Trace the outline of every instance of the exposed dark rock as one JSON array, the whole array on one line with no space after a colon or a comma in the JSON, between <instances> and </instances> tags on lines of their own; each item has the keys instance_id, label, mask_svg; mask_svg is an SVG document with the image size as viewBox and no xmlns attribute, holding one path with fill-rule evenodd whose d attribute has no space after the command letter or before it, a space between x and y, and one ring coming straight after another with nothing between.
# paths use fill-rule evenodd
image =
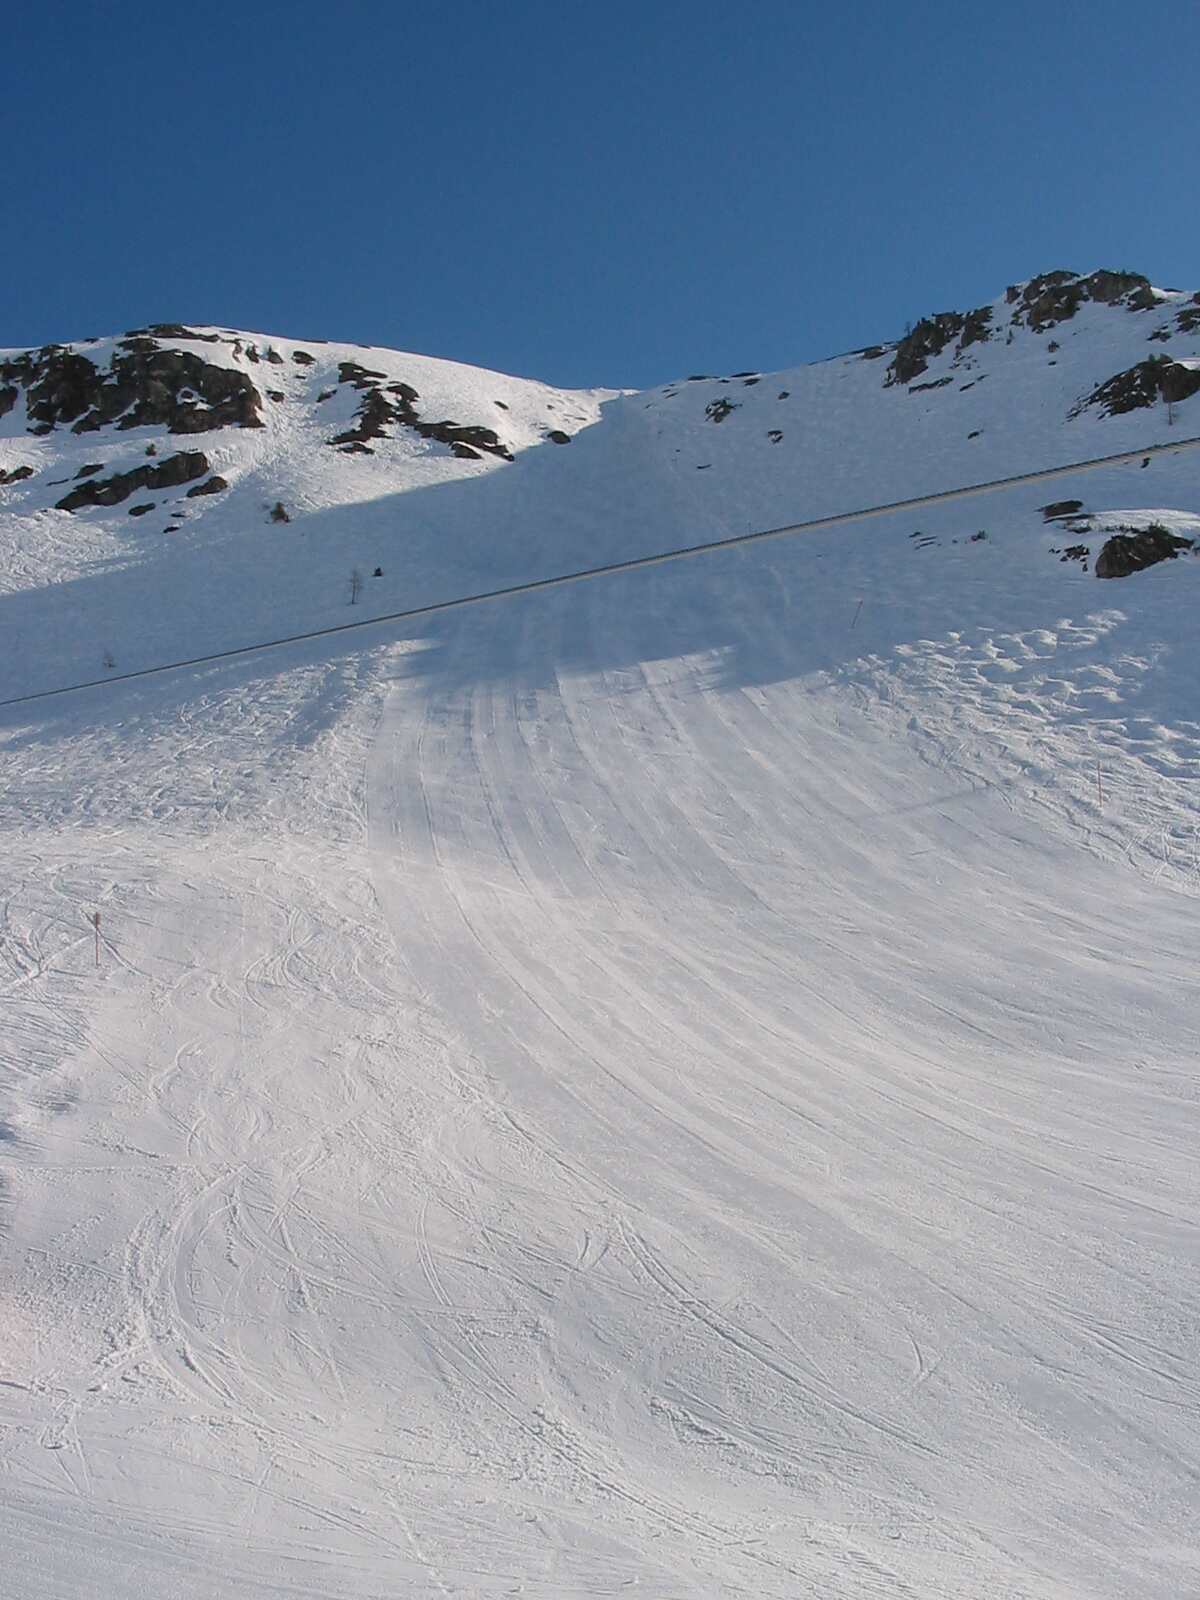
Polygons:
<instances>
[{"instance_id":1,"label":"exposed dark rock","mask_svg":"<svg viewBox=\"0 0 1200 1600\"><path fill-rule=\"evenodd\" d=\"M991 335L990 325L993 313L991 305L973 309L965 315L962 334L959 343L960 353L974 343L987 340Z\"/></svg>"},{"instance_id":2,"label":"exposed dark rock","mask_svg":"<svg viewBox=\"0 0 1200 1600\"><path fill-rule=\"evenodd\" d=\"M368 446L360 442L353 442L339 447L341 453L351 454L352 453L373 455L375 452Z\"/></svg>"},{"instance_id":3,"label":"exposed dark rock","mask_svg":"<svg viewBox=\"0 0 1200 1600\"><path fill-rule=\"evenodd\" d=\"M712 375L700 375L690 375L686 381L689 382L712 381Z\"/></svg>"},{"instance_id":4,"label":"exposed dark rock","mask_svg":"<svg viewBox=\"0 0 1200 1600\"><path fill-rule=\"evenodd\" d=\"M555 429L548 432L547 437L549 441L559 445L569 444L571 441L571 436L564 431Z\"/></svg>"},{"instance_id":5,"label":"exposed dark rock","mask_svg":"<svg viewBox=\"0 0 1200 1600\"><path fill-rule=\"evenodd\" d=\"M389 428L395 423L416 432L419 436L446 444L462 459L477 459L477 452L483 451L511 461L512 455L493 430L479 425L461 425L450 419L434 422L421 421L416 408L420 393L412 386L401 381L386 382L386 389L380 385L387 376L350 362L339 363L340 382L349 384L364 394L353 426L328 441L352 454L352 447L358 446L364 451L369 440L389 437Z\"/></svg>"},{"instance_id":6,"label":"exposed dark rock","mask_svg":"<svg viewBox=\"0 0 1200 1600\"><path fill-rule=\"evenodd\" d=\"M292 359L294 363L302 365L309 365L315 363L315 357L303 350L297 350L292 352Z\"/></svg>"},{"instance_id":7,"label":"exposed dark rock","mask_svg":"<svg viewBox=\"0 0 1200 1600\"><path fill-rule=\"evenodd\" d=\"M17 386L7 384L0 387L0 418L12 410L19 396L19 391Z\"/></svg>"},{"instance_id":8,"label":"exposed dark rock","mask_svg":"<svg viewBox=\"0 0 1200 1600\"><path fill-rule=\"evenodd\" d=\"M747 370L736 372L730 376L743 379L759 376L757 369L745 369Z\"/></svg>"},{"instance_id":9,"label":"exposed dark rock","mask_svg":"<svg viewBox=\"0 0 1200 1600\"><path fill-rule=\"evenodd\" d=\"M948 345L963 336L968 320L967 315L952 311L921 319L898 343L885 380L885 387L909 383L927 369L928 362L943 352Z\"/></svg>"},{"instance_id":10,"label":"exposed dark rock","mask_svg":"<svg viewBox=\"0 0 1200 1600\"><path fill-rule=\"evenodd\" d=\"M969 432L967 436L968 440L973 439L980 436L982 430L974 430Z\"/></svg>"},{"instance_id":11,"label":"exposed dark rock","mask_svg":"<svg viewBox=\"0 0 1200 1600\"><path fill-rule=\"evenodd\" d=\"M177 323L163 323L149 326L146 330L132 330L136 332L146 332L160 339L184 339L194 341L214 343L220 342L220 334L206 334Z\"/></svg>"},{"instance_id":12,"label":"exposed dark rock","mask_svg":"<svg viewBox=\"0 0 1200 1600\"><path fill-rule=\"evenodd\" d=\"M777 398L782 401L790 398L790 392L785 390L784 391L780 391Z\"/></svg>"},{"instance_id":13,"label":"exposed dark rock","mask_svg":"<svg viewBox=\"0 0 1200 1600\"><path fill-rule=\"evenodd\" d=\"M258 364L260 359L257 349L254 345L248 345L245 350L246 359L253 364Z\"/></svg>"},{"instance_id":14,"label":"exposed dark rock","mask_svg":"<svg viewBox=\"0 0 1200 1600\"><path fill-rule=\"evenodd\" d=\"M743 386L749 387L758 384L761 380L761 378L757 376L752 377L748 377L743 380Z\"/></svg>"},{"instance_id":15,"label":"exposed dark rock","mask_svg":"<svg viewBox=\"0 0 1200 1600\"><path fill-rule=\"evenodd\" d=\"M1068 499L1050 503L1040 508L1046 522L1059 518L1068 517L1076 514L1083 508L1083 501L1076 499Z\"/></svg>"},{"instance_id":16,"label":"exposed dark rock","mask_svg":"<svg viewBox=\"0 0 1200 1600\"><path fill-rule=\"evenodd\" d=\"M506 411L510 409L508 405L504 402L496 399L493 403L499 408Z\"/></svg>"},{"instance_id":17,"label":"exposed dark rock","mask_svg":"<svg viewBox=\"0 0 1200 1600\"><path fill-rule=\"evenodd\" d=\"M45 433L60 425L71 424L75 433L91 432L114 422L120 429L163 424L173 433L197 433L225 426L260 427L258 393L245 375L209 363L194 352L160 349L150 339L148 348L129 349L114 355L108 369L100 369L88 358L55 345L24 353L0 364L0 381L25 387L28 415L37 433Z\"/></svg>"},{"instance_id":18,"label":"exposed dark rock","mask_svg":"<svg viewBox=\"0 0 1200 1600\"><path fill-rule=\"evenodd\" d=\"M384 392L366 383L355 383L355 387L366 390L366 395L356 414L356 421L353 427L334 437L330 442L336 445L367 441L376 438L387 437L387 426L394 420L395 408Z\"/></svg>"},{"instance_id":19,"label":"exposed dark rock","mask_svg":"<svg viewBox=\"0 0 1200 1600\"><path fill-rule=\"evenodd\" d=\"M339 383L351 383L355 387L360 389L370 386L372 380L384 381L388 375L384 373L365 368L354 362L344 361L339 364Z\"/></svg>"},{"instance_id":20,"label":"exposed dark rock","mask_svg":"<svg viewBox=\"0 0 1200 1600\"><path fill-rule=\"evenodd\" d=\"M379 578L383 576L383 569L377 566L374 570L372 576L376 578Z\"/></svg>"},{"instance_id":21,"label":"exposed dark rock","mask_svg":"<svg viewBox=\"0 0 1200 1600\"><path fill-rule=\"evenodd\" d=\"M705 416L714 423L721 423L738 407L726 398L722 397L709 402L705 408Z\"/></svg>"},{"instance_id":22,"label":"exposed dark rock","mask_svg":"<svg viewBox=\"0 0 1200 1600\"><path fill-rule=\"evenodd\" d=\"M22 465L7 471L0 469L0 485L6 485L22 481L34 476L34 468L27 465Z\"/></svg>"},{"instance_id":23,"label":"exposed dark rock","mask_svg":"<svg viewBox=\"0 0 1200 1600\"><path fill-rule=\"evenodd\" d=\"M93 476L103 468L104 463L91 463L83 465L75 475L76 479L80 479Z\"/></svg>"},{"instance_id":24,"label":"exposed dark rock","mask_svg":"<svg viewBox=\"0 0 1200 1600\"><path fill-rule=\"evenodd\" d=\"M923 391L936 389L944 387L953 382L953 375L946 375L941 378L920 384L914 383L910 385L908 390L910 394Z\"/></svg>"},{"instance_id":25,"label":"exposed dark rock","mask_svg":"<svg viewBox=\"0 0 1200 1600\"><path fill-rule=\"evenodd\" d=\"M322 403L333 397L336 391L332 389L326 389L317 394L316 403Z\"/></svg>"},{"instance_id":26,"label":"exposed dark rock","mask_svg":"<svg viewBox=\"0 0 1200 1600\"><path fill-rule=\"evenodd\" d=\"M199 451L176 454L153 466L144 465L106 479L90 479L74 488L55 507L71 512L88 505L113 506L125 500L138 488L160 489L178 486L204 476L210 470L206 455Z\"/></svg>"},{"instance_id":27,"label":"exposed dark rock","mask_svg":"<svg viewBox=\"0 0 1200 1600\"><path fill-rule=\"evenodd\" d=\"M146 502L130 507L128 514L133 517L139 517L155 509L153 502Z\"/></svg>"},{"instance_id":28,"label":"exposed dark rock","mask_svg":"<svg viewBox=\"0 0 1200 1600\"><path fill-rule=\"evenodd\" d=\"M871 345L857 352L863 360L872 360L877 359L885 353L886 347L882 345Z\"/></svg>"},{"instance_id":29,"label":"exposed dark rock","mask_svg":"<svg viewBox=\"0 0 1200 1600\"><path fill-rule=\"evenodd\" d=\"M288 523L291 519L285 508L281 502L276 502L270 512L270 521L273 523Z\"/></svg>"},{"instance_id":30,"label":"exposed dark rock","mask_svg":"<svg viewBox=\"0 0 1200 1600\"><path fill-rule=\"evenodd\" d=\"M779 444L783 438L783 431L779 429L768 430L767 436L770 442L774 444Z\"/></svg>"},{"instance_id":31,"label":"exposed dark rock","mask_svg":"<svg viewBox=\"0 0 1200 1600\"><path fill-rule=\"evenodd\" d=\"M192 498L205 496L221 492L229 487L228 481L218 475L214 475L208 480L189 489L186 498Z\"/></svg>"},{"instance_id":32,"label":"exposed dark rock","mask_svg":"<svg viewBox=\"0 0 1200 1600\"><path fill-rule=\"evenodd\" d=\"M1115 375L1101 384L1073 408L1069 415L1074 418L1091 406L1099 406L1103 415L1110 416L1124 414L1161 402L1176 403L1186 399L1200 391L1200 370L1187 367L1164 356L1153 356L1129 369Z\"/></svg>"},{"instance_id":33,"label":"exposed dark rock","mask_svg":"<svg viewBox=\"0 0 1200 1600\"><path fill-rule=\"evenodd\" d=\"M1153 524L1143 529L1115 535L1106 542L1095 564L1096 578L1124 577L1168 559L1174 559L1184 550L1192 548L1192 541L1170 533L1161 524Z\"/></svg>"},{"instance_id":34,"label":"exposed dark rock","mask_svg":"<svg viewBox=\"0 0 1200 1600\"><path fill-rule=\"evenodd\" d=\"M493 430L477 425L459 425L450 420L433 423L415 422L409 424L420 436L450 445L461 444L492 454L507 461L512 461L512 455Z\"/></svg>"},{"instance_id":35,"label":"exposed dark rock","mask_svg":"<svg viewBox=\"0 0 1200 1600\"><path fill-rule=\"evenodd\" d=\"M1171 330L1167 328L1157 328L1148 335L1148 342L1169 342L1172 336Z\"/></svg>"},{"instance_id":36,"label":"exposed dark rock","mask_svg":"<svg viewBox=\"0 0 1200 1600\"><path fill-rule=\"evenodd\" d=\"M267 361L271 364L279 365L284 364L284 359L282 355L272 347L269 347L266 354Z\"/></svg>"},{"instance_id":37,"label":"exposed dark rock","mask_svg":"<svg viewBox=\"0 0 1200 1600\"><path fill-rule=\"evenodd\" d=\"M269 399L276 403L282 403L286 398L284 392L271 390L267 390L267 394Z\"/></svg>"},{"instance_id":38,"label":"exposed dark rock","mask_svg":"<svg viewBox=\"0 0 1200 1600\"><path fill-rule=\"evenodd\" d=\"M148 457L154 457L157 453L157 446L153 443L151 443L146 446L145 453Z\"/></svg>"},{"instance_id":39,"label":"exposed dark rock","mask_svg":"<svg viewBox=\"0 0 1200 1600\"><path fill-rule=\"evenodd\" d=\"M1181 332L1189 332L1200 331L1200 292L1193 296L1193 301L1178 312L1176 319L1176 325ZM3 414L2 402L0 404L0 414Z\"/></svg>"},{"instance_id":40,"label":"exposed dark rock","mask_svg":"<svg viewBox=\"0 0 1200 1600\"><path fill-rule=\"evenodd\" d=\"M1016 306L1011 320L1015 323L1024 322L1033 330L1038 332L1072 318L1083 304L1089 301L1112 305L1122 302L1131 310L1149 309L1157 304L1149 281L1140 274L1103 269L1084 277L1068 270L1058 270L1035 277L1023 286L1011 286L1006 293L1007 302Z\"/></svg>"}]
</instances>

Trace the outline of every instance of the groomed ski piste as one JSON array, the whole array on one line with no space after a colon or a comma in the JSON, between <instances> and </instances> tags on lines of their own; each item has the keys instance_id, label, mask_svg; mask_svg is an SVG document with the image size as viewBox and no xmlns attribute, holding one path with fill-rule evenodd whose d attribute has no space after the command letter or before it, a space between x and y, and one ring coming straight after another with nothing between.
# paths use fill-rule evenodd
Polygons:
<instances>
[{"instance_id":1,"label":"groomed ski piste","mask_svg":"<svg viewBox=\"0 0 1200 1600\"><path fill-rule=\"evenodd\" d=\"M265 1600L266 1596L745 1600L1180 1600L1200 1569L1199 981L1200 699L1195 667L1200 560L1189 553L1115 581L1094 576L1104 539L1149 524L1200 538L1200 450L1185 449L577 583L0 709L0 1587L15 1600ZM1200 368L1182 293L1148 307L1085 303L1060 324L933 355L915 383L885 385L887 353L633 393L572 393L401 353L271 339L281 392L259 427L173 438L163 426L30 435L23 402L0 421L0 469L36 468L0 491L0 700L744 533L1200 436L1200 396L1108 416L1079 402L1153 351ZM357 400L336 382L345 361L413 385L437 416L494 425L513 458L467 459L398 427L362 455L328 447ZM53 509L82 466L127 471L147 447L204 450L228 491L167 504ZM231 344L162 340L226 363ZM1077 499L1077 533L1042 508Z\"/></svg>"}]
</instances>

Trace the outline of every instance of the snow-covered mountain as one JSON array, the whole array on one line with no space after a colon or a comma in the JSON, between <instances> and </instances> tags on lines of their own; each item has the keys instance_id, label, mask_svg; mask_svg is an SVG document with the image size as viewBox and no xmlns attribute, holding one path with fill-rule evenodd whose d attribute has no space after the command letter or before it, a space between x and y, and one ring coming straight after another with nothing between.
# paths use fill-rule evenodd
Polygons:
<instances>
[{"instance_id":1,"label":"snow-covered mountain","mask_svg":"<svg viewBox=\"0 0 1200 1600\"><path fill-rule=\"evenodd\" d=\"M568 392L421 356L175 325L0 358L0 593L24 597L6 609L22 689L89 677L107 656L130 668L173 658L182 642L193 655L340 620L354 568L369 577L360 603L385 613L485 586L990 480L1200 431L1200 299L1154 288L1134 273L1047 274L978 309L925 318L900 341L793 370L689 378L646 393Z\"/></svg>"},{"instance_id":2,"label":"snow-covered mountain","mask_svg":"<svg viewBox=\"0 0 1200 1600\"><path fill-rule=\"evenodd\" d=\"M0 1498L13 1595L392 1595L915 1596L930 1600L1176 1600L1195 1574L1197 1272L1195 909L1200 888L1200 697L1194 676L1200 491L1200 296L1103 271L1045 274L972 311L927 317L894 343L779 372L688 376L649 392L573 391L389 350L171 324L0 357ZM127 674L700 543L1000 483L813 532L132 679Z\"/></svg>"}]
</instances>

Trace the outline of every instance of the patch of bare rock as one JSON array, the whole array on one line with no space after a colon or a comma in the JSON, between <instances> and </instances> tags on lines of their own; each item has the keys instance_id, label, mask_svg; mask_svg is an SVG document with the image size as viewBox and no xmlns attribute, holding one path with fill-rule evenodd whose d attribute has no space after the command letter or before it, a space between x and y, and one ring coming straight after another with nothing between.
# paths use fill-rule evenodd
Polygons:
<instances>
[{"instance_id":1,"label":"patch of bare rock","mask_svg":"<svg viewBox=\"0 0 1200 1600\"><path fill-rule=\"evenodd\" d=\"M422 420L417 409L419 392L407 383L388 379L386 374L347 361L339 363L339 383L350 386L363 393L353 426L327 441L345 453L372 453L369 441L390 438L390 428L395 425L409 429L422 437L448 445L456 456L466 459L480 459L480 452L486 452L507 461L513 460L511 452L494 430L480 425L461 425L450 419L432 422Z\"/></svg>"}]
</instances>

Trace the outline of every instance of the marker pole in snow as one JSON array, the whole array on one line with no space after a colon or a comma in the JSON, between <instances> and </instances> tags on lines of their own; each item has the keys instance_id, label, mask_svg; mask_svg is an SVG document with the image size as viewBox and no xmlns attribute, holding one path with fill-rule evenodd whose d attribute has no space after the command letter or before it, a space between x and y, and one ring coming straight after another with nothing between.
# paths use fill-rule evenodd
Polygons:
<instances>
[{"instance_id":1,"label":"marker pole in snow","mask_svg":"<svg viewBox=\"0 0 1200 1600\"><path fill-rule=\"evenodd\" d=\"M98 910L93 913L92 921L95 932L95 961L98 969L100 965L100 937L101 915Z\"/></svg>"},{"instance_id":2,"label":"marker pole in snow","mask_svg":"<svg viewBox=\"0 0 1200 1600\"><path fill-rule=\"evenodd\" d=\"M860 597L857 603L856 611L855 611L851 626L852 631L856 627L864 602L863 598Z\"/></svg>"}]
</instances>

